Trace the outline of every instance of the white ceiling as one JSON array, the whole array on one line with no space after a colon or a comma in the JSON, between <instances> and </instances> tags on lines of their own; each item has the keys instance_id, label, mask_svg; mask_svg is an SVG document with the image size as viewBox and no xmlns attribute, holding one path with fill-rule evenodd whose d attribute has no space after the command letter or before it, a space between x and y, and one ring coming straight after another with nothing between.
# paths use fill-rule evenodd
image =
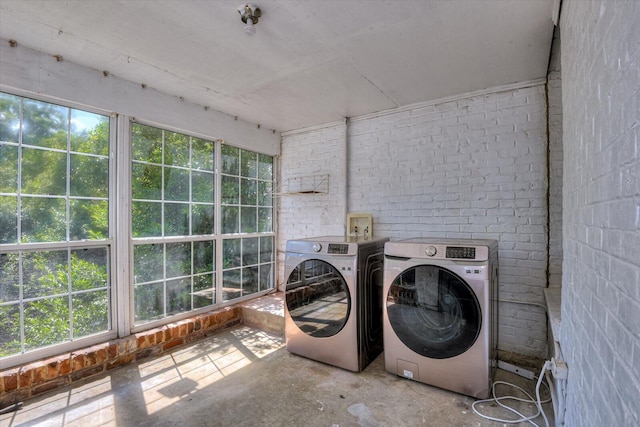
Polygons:
<instances>
[{"instance_id":1,"label":"white ceiling","mask_svg":"<svg viewBox=\"0 0 640 427\"><path fill-rule=\"evenodd\" d=\"M238 10L242 0L0 0L0 38L17 40L18 44L124 78L278 131L292 130L482 89L545 77L553 34L552 11L554 0L307 0L254 0L263 11L254 36L245 35Z\"/></svg>"}]
</instances>

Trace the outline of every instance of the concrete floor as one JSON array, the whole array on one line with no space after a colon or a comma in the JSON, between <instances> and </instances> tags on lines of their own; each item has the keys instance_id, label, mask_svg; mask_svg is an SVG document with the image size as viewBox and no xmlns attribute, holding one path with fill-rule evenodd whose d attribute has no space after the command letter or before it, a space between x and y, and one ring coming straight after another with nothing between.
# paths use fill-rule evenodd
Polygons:
<instances>
[{"instance_id":1,"label":"concrete floor","mask_svg":"<svg viewBox=\"0 0 640 427\"><path fill-rule=\"evenodd\" d=\"M474 399L401 378L386 372L382 354L361 373L353 373L287 353L283 337L245 326L240 326L160 357L113 370L96 379L53 391L24 403L24 408L0 416L0 426L137 426L329 426L492 426L505 424L482 419L471 410ZM532 393L535 383L499 369L496 379L513 382ZM484 411L495 417L507 417L506 411L493 404L482 404ZM532 415L534 408L520 405L521 412ZM540 416L535 422L539 425L545 425ZM550 403L545 405L548 414L552 411Z\"/></svg>"}]
</instances>

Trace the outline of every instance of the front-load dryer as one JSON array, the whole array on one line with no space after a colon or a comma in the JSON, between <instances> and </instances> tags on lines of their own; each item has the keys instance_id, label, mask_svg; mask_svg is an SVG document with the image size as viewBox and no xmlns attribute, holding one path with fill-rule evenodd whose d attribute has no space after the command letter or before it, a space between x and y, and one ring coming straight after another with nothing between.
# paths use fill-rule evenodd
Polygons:
<instances>
[{"instance_id":1,"label":"front-load dryer","mask_svg":"<svg viewBox=\"0 0 640 427\"><path fill-rule=\"evenodd\" d=\"M420 239L386 242L384 252L384 280L383 293L385 297L383 312L385 369L391 373L431 385L478 398L486 398L490 395L491 381L495 371L497 351L497 291L498 245L496 240Z\"/></svg>"},{"instance_id":2,"label":"front-load dryer","mask_svg":"<svg viewBox=\"0 0 640 427\"><path fill-rule=\"evenodd\" d=\"M285 329L286 347L292 353L341 368L357 372L365 368L382 350L382 317L383 257L384 243L389 239L381 238L359 239L341 236L326 236L286 241L285 274L287 278L285 293Z\"/></svg>"}]
</instances>

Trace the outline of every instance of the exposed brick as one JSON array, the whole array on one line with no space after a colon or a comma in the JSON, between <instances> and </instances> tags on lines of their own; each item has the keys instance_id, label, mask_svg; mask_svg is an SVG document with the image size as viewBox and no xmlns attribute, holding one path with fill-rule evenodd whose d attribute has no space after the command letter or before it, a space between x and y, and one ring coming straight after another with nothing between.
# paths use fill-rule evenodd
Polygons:
<instances>
[{"instance_id":1,"label":"exposed brick","mask_svg":"<svg viewBox=\"0 0 640 427\"><path fill-rule=\"evenodd\" d=\"M114 359L117 355L118 354L117 352L118 346L116 342L112 341L108 343L107 352L107 357L110 359Z\"/></svg>"},{"instance_id":2,"label":"exposed brick","mask_svg":"<svg viewBox=\"0 0 640 427\"><path fill-rule=\"evenodd\" d=\"M143 333L136 334L137 346L138 349L141 350L147 348L151 346L151 343L149 342L147 334L143 332Z\"/></svg>"},{"instance_id":3,"label":"exposed brick","mask_svg":"<svg viewBox=\"0 0 640 427\"><path fill-rule=\"evenodd\" d=\"M72 381L76 381L80 379L86 378L100 373L104 371L104 365L98 365L96 366L90 367L77 371L72 372L71 377L70 377Z\"/></svg>"},{"instance_id":4,"label":"exposed brick","mask_svg":"<svg viewBox=\"0 0 640 427\"><path fill-rule=\"evenodd\" d=\"M184 338L180 337L172 340L166 343L164 343L162 347L164 351L166 351L178 346L183 345L185 342Z\"/></svg>"},{"instance_id":5,"label":"exposed brick","mask_svg":"<svg viewBox=\"0 0 640 427\"><path fill-rule=\"evenodd\" d=\"M68 375L71 371L71 358L69 357L65 357L60 360L59 365L59 375L62 376Z\"/></svg>"},{"instance_id":6,"label":"exposed brick","mask_svg":"<svg viewBox=\"0 0 640 427\"><path fill-rule=\"evenodd\" d=\"M43 383L44 382L48 379L48 366L41 362L33 365L33 371L34 369L33 378L33 383L34 385Z\"/></svg>"},{"instance_id":7,"label":"exposed brick","mask_svg":"<svg viewBox=\"0 0 640 427\"><path fill-rule=\"evenodd\" d=\"M71 371L73 372L82 370L86 366L85 363L85 357L84 352L79 352L75 353L71 353Z\"/></svg>"},{"instance_id":8,"label":"exposed brick","mask_svg":"<svg viewBox=\"0 0 640 427\"><path fill-rule=\"evenodd\" d=\"M106 365L106 369L109 370L122 366L123 366L132 362L135 360L135 354L127 354L129 355L120 356L118 357L114 360L109 361Z\"/></svg>"},{"instance_id":9,"label":"exposed brick","mask_svg":"<svg viewBox=\"0 0 640 427\"><path fill-rule=\"evenodd\" d=\"M34 370L31 365L27 365L20 368L18 376L18 388L26 388L30 387L33 383L34 374Z\"/></svg>"},{"instance_id":10,"label":"exposed brick","mask_svg":"<svg viewBox=\"0 0 640 427\"><path fill-rule=\"evenodd\" d=\"M162 330L159 330L154 333L154 345L161 344L163 341L164 334Z\"/></svg>"},{"instance_id":11,"label":"exposed brick","mask_svg":"<svg viewBox=\"0 0 640 427\"><path fill-rule=\"evenodd\" d=\"M188 325L185 323L183 323L179 325L178 330L178 336L181 337L185 337L187 334L188 329Z\"/></svg>"}]
</instances>

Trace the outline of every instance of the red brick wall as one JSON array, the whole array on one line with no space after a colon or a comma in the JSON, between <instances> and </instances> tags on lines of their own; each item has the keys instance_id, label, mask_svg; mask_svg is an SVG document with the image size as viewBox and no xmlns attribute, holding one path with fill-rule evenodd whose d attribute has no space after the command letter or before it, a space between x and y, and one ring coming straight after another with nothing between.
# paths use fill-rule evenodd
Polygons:
<instances>
[{"instance_id":1,"label":"red brick wall","mask_svg":"<svg viewBox=\"0 0 640 427\"><path fill-rule=\"evenodd\" d=\"M0 409L58 387L71 384L75 381L102 373L114 368L167 352L176 347L199 340L242 322L242 311L240 307L228 307L217 311L197 316L160 327L65 354L0 371Z\"/></svg>"}]
</instances>

